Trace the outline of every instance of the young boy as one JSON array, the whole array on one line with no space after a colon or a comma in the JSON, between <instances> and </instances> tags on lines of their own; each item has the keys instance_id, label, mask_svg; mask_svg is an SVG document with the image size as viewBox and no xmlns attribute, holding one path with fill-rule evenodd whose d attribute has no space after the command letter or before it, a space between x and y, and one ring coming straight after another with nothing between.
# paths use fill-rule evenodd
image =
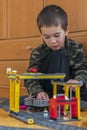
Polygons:
<instances>
[{"instance_id":1,"label":"young boy","mask_svg":"<svg viewBox=\"0 0 87 130\"><path fill-rule=\"evenodd\" d=\"M84 92L86 92L87 93L87 88L86 90L87 84L87 68L85 55L83 47L83 45L75 42L75 41L68 39L67 36L69 32L68 20L66 12L60 7L59 7L55 5L49 5L44 8L41 11L38 15L37 17L37 21L38 27L40 31L41 35L43 39L43 43L38 47L32 51L30 58L30 61L29 66L27 70L28 73L31 67L32 68L37 68L38 72L44 73L46 74L51 73L49 74L56 73L65 73L66 75L66 79L65 77L64 82L72 83L76 83L83 82L83 84L81 87L81 98L85 100L87 98L86 94L84 97ZM52 88L51 81L49 80L34 80L26 79L24 82L24 84L27 89L29 93L29 97L35 97L39 99L44 99L48 100L51 96L52 98ZM60 86L59 93L63 93L63 88L61 87ZM73 85L69 87L71 88L69 89L73 89L76 87Z\"/></svg>"}]
</instances>

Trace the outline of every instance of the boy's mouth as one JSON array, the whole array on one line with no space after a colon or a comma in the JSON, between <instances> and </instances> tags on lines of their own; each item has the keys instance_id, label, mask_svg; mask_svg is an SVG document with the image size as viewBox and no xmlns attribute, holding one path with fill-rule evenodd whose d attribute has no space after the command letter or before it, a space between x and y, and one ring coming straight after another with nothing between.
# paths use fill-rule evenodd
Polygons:
<instances>
[{"instance_id":1,"label":"boy's mouth","mask_svg":"<svg viewBox=\"0 0 87 130\"><path fill-rule=\"evenodd\" d=\"M53 46L51 47L53 50L57 50L61 48L58 46Z\"/></svg>"}]
</instances>

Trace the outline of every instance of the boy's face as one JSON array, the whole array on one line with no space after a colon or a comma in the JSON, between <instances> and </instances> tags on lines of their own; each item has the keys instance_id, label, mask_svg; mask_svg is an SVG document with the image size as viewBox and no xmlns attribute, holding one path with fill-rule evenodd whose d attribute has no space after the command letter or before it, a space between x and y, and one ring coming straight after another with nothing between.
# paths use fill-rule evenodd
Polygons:
<instances>
[{"instance_id":1,"label":"boy's face","mask_svg":"<svg viewBox=\"0 0 87 130\"><path fill-rule=\"evenodd\" d=\"M44 40L48 47L52 49L53 50L58 50L63 47L64 47L65 41L65 36L67 36L69 31L67 26L67 30L66 31L62 29L61 25L57 25L59 26L55 26L47 27L45 26L41 27L41 32L43 40Z\"/></svg>"}]
</instances>

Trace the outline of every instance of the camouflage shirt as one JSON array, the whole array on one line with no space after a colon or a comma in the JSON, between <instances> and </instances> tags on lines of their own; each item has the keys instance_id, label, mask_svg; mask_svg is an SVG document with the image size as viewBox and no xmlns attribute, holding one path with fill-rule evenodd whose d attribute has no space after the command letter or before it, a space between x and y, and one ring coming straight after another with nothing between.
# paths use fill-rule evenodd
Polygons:
<instances>
[{"instance_id":1,"label":"camouflage shirt","mask_svg":"<svg viewBox=\"0 0 87 130\"><path fill-rule=\"evenodd\" d=\"M64 52L64 53L68 60L68 62L70 69L71 79L82 80L87 88L87 69L86 58L84 50L83 45L79 43L77 43L74 41L70 39L66 38L65 43L65 47L60 49ZM37 48L32 50L30 58L29 67L27 68L27 72L29 72L29 68L33 67L34 69L34 67L38 69L39 71L39 68L42 62L53 50L48 47L45 43L41 43L43 44L40 44ZM38 95L36 94L43 91L42 87L39 82L39 80L34 80L26 79L24 82L24 84L28 91L30 95L34 96Z\"/></svg>"}]
</instances>

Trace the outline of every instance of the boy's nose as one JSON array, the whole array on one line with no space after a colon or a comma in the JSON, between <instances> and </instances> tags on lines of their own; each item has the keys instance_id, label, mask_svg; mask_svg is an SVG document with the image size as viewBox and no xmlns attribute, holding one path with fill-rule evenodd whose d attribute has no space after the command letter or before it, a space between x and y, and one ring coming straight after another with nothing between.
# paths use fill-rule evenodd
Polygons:
<instances>
[{"instance_id":1,"label":"boy's nose","mask_svg":"<svg viewBox=\"0 0 87 130\"><path fill-rule=\"evenodd\" d=\"M50 43L53 43L51 44L56 43L56 39L52 37L50 39Z\"/></svg>"}]
</instances>

